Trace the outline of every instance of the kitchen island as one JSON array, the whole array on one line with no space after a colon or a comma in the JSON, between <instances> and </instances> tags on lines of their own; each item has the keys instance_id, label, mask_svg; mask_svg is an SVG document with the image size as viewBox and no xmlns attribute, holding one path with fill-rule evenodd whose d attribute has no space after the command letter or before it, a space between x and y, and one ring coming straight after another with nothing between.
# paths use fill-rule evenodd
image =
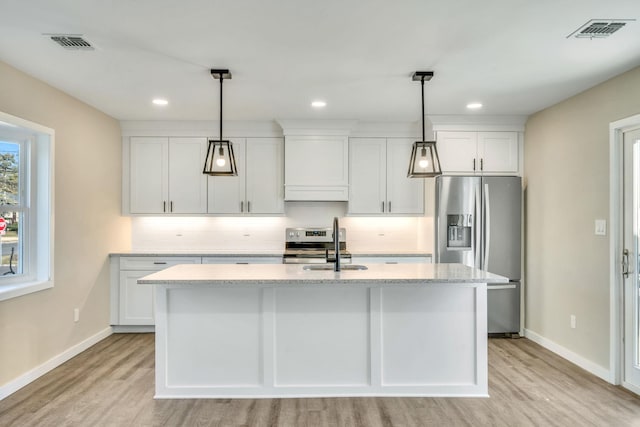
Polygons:
<instances>
[{"instance_id":1,"label":"kitchen island","mask_svg":"<svg viewBox=\"0 0 640 427\"><path fill-rule=\"evenodd\" d=\"M487 342L486 283L507 282L506 278L458 264L392 264L369 265L366 271L306 271L299 265L219 265L178 265L139 279L138 284L155 284L156 336L156 398L304 397L319 396L487 396Z\"/></svg>"}]
</instances>

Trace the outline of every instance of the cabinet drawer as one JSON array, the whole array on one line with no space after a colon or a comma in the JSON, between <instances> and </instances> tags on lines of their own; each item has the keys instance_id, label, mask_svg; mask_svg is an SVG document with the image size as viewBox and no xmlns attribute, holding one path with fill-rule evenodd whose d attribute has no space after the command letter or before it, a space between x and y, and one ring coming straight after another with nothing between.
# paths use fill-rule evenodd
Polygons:
<instances>
[{"instance_id":1,"label":"cabinet drawer","mask_svg":"<svg viewBox=\"0 0 640 427\"><path fill-rule=\"evenodd\" d=\"M351 263L358 264L396 264L419 263L431 263L432 261L430 256L399 256L395 257L381 256L354 256Z\"/></svg>"},{"instance_id":2,"label":"cabinet drawer","mask_svg":"<svg viewBox=\"0 0 640 427\"><path fill-rule=\"evenodd\" d=\"M201 264L201 257L120 257L120 270L143 270L158 271L174 265L183 264Z\"/></svg>"},{"instance_id":3,"label":"cabinet drawer","mask_svg":"<svg viewBox=\"0 0 640 427\"><path fill-rule=\"evenodd\" d=\"M266 257L202 257L202 264L282 264L282 257L275 257L268 256Z\"/></svg>"}]
</instances>

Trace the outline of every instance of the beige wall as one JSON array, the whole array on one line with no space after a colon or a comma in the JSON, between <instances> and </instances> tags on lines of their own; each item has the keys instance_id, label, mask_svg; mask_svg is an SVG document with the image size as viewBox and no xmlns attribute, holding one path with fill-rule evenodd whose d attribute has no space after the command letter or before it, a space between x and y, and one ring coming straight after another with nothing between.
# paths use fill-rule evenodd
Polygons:
<instances>
[{"instance_id":1,"label":"beige wall","mask_svg":"<svg viewBox=\"0 0 640 427\"><path fill-rule=\"evenodd\" d=\"M525 247L526 309L525 328L546 338L605 368L609 369L609 287L608 272L609 236L594 236L594 219L609 219L609 122L640 113L640 68L636 68L591 89L535 114L527 121L525 135L525 168L526 240ZM577 329L570 329L570 317L573 313L577 318Z\"/></svg>"},{"instance_id":2,"label":"beige wall","mask_svg":"<svg viewBox=\"0 0 640 427\"><path fill-rule=\"evenodd\" d=\"M52 87L0 62L0 111L55 129L55 288L0 302L0 385L5 384L109 326L109 294L108 253L113 250L128 249L130 242L130 219L120 216L121 174L121 146L120 127L116 120ZM73 308L80 308L80 322L73 323Z\"/></svg>"}]
</instances>

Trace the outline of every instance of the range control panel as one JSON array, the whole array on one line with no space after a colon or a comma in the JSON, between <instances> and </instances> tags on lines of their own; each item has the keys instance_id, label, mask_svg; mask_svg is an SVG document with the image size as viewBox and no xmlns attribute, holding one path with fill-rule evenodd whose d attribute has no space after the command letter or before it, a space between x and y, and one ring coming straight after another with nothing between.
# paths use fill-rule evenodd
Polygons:
<instances>
[{"instance_id":1,"label":"range control panel","mask_svg":"<svg viewBox=\"0 0 640 427\"><path fill-rule=\"evenodd\" d=\"M286 242L329 242L333 241L333 233L332 228L286 228ZM346 228L339 228L339 242L346 242Z\"/></svg>"}]
</instances>

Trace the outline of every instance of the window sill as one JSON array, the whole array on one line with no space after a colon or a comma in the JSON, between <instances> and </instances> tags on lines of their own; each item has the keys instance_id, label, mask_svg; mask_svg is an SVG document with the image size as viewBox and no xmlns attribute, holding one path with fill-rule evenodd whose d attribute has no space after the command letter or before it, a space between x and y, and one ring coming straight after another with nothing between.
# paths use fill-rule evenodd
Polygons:
<instances>
[{"instance_id":1,"label":"window sill","mask_svg":"<svg viewBox=\"0 0 640 427\"><path fill-rule=\"evenodd\" d=\"M43 290L48 289L53 287L53 281L31 281L29 282L15 283L0 285L0 301L2 301L18 297Z\"/></svg>"}]
</instances>

